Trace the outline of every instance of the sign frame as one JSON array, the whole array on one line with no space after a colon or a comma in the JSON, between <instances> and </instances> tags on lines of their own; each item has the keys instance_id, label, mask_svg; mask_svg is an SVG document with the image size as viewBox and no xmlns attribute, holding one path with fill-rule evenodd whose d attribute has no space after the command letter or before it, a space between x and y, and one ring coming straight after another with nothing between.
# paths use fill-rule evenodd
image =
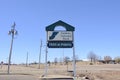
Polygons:
<instances>
[{"instance_id":1,"label":"sign frame","mask_svg":"<svg viewBox=\"0 0 120 80\"><path fill-rule=\"evenodd\" d=\"M46 64L45 71L45 75L47 78L47 56L48 50L47 52L47 47L50 48L73 48L73 74L75 78L76 76L76 70L75 57L75 53L74 40L74 34L75 28L72 26L60 20L46 27L47 36L46 39L47 37L46 44L46 55L45 60ZM72 40L71 41L67 40L58 40L60 39L49 41L48 38L49 38L48 35L48 31L56 31L53 29L56 29L54 28L58 26L63 26L66 30L67 31L71 31L72 33ZM72 46L65 46L65 42L66 43L68 43L70 45ZM51 44L52 43L52 45L48 45ZM64 46L62 46L63 44ZM54 37L55 37L55 36L54 35Z\"/></svg>"}]
</instances>

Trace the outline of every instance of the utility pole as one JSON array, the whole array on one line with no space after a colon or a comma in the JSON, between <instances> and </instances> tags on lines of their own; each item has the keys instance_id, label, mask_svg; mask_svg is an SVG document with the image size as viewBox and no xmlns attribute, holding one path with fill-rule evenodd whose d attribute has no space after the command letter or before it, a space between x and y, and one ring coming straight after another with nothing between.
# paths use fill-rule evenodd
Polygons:
<instances>
[{"instance_id":1,"label":"utility pole","mask_svg":"<svg viewBox=\"0 0 120 80\"><path fill-rule=\"evenodd\" d=\"M17 35L18 32L17 31L15 28L16 25L15 22L14 23L11 27L11 30L7 33L10 35L12 35L11 43L9 56L8 63L8 75L10 73L10 69L11 61L12 50L13 44L14 35Z\"/></svg>"},{"instance_id":2,"label":"utility pole","mask_svg":"<svg viewBox=\"0 0 120 80\"><path fill-rule=\"evenodd\" d=\"M41 55L42 43L42 39L40 43L40 47L39 58L39 65L38 69L40 69L41 59Z\"/></svg>"},{"instance_id":3,"label":"utility pole","mask_svg":"<svg viewBox=\"0 0 120 80\"><path fill-rule=\"evenodd\" d=\"M27 51L26 62L26 68L28 65L28 53Z\"/></svg>"}]
</instances>

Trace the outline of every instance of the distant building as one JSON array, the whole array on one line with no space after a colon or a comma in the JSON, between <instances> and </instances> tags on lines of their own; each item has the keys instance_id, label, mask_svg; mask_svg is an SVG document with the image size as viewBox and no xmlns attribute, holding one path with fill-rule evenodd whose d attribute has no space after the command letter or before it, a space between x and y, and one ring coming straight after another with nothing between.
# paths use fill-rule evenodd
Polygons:
<instances>
[{"instance_id":1,"label":"distant building","mask_svg":"<svg viewBox=\"0 0 120 80\"><path fill-rule=\"evenodd\" d=\"M116 64L115 61L116 60L110 60L109 63L106 64L115 64ZM99 60L97 61L105 64L107 63L106 62L105 60Z\"/></svg>"}]
</instances>

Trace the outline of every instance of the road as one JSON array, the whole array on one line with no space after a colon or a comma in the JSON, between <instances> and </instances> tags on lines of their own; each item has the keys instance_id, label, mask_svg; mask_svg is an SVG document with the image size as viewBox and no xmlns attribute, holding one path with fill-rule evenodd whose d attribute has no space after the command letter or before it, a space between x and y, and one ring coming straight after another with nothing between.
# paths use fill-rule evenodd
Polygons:
<instances>
[{"instance_id":1,"label":"road","mask_svg":"<svg viewBox=\"0 0 120 80\"><path fill-rule=\"evenodd\" d=\"M30 75L0 75L0 80L44 80L46 79L41 79L38 77L37 77ZM71 78L47 78L47 80L74 80Z\"/></svg>"},{"instance_id":2,"label":"road","mask_svg":"<svg viewBox=\"0 0 120 80\"><path fill-rule=\"evenodd\" d=\"M29 75L0 75L0 80L39 80L39 78Z\"/></svg>"}]
</instances>

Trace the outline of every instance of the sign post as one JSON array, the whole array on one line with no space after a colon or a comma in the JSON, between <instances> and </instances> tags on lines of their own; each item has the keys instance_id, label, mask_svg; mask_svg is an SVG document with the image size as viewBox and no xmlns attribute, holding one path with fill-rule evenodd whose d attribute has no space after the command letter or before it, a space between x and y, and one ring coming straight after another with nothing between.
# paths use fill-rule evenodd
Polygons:
<instances>
[{"instance_id":1,"label":"sign post","mask_svg":"<svg viewBox=\"0 0 120 80\"><path fill-rule=\"evenodd\" d=\"M74 73L73 71L74 77L76 76L76 72L75 59L75 54L74 39L74 34L73 33L75 29L74 27L60 20L46 27L47 34L47 38L46 45L47 45L46 48L46 60L45 58L46 62L45 76L47 76L47 54L48 50L47 52L47 47L50 48L73 48L73 69ZM60 26L61 26L65 28L67 30L65 31L56 31L54 30L56 26L57 27Z\"/></svg>"}]
</instances>

